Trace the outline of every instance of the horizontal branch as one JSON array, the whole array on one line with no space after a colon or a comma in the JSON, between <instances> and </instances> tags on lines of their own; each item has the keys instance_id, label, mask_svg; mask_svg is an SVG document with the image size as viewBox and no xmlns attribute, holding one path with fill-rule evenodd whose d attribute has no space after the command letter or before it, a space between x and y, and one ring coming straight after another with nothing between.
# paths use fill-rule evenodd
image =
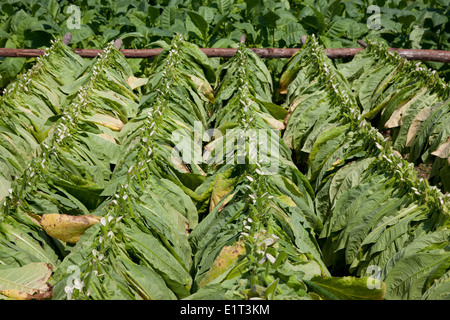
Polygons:
<instances>
[{"instance_id":1,"label":"horizontal branch","mask_svg":"<svg viewBox=\"0 0 450 320\"><path fill-rule=\"evenodd\" d=\"M431 61L450 63L450 51L441 50L419 49L404 49L390 48L389 50L398 52L400 56L410 60ZM257 55L263 58L289 58L295 53L302 49L298 48L251 48ZM44 49L22 49L0 48L0 56L5 57L36 57L44 54ZM122 49L121 52L128 58L153 58L160 54L163 49ZM351 58L365 48L339 48L335 49L325 49L324 51L327 56L332 59L339 58ZM201 50L209 57L232 57L235 53L237 49L227 48L202 48ZM92 58L102 53L102 49L74 49L74 52L83 57Z\"/></svg>"}]
</instances>

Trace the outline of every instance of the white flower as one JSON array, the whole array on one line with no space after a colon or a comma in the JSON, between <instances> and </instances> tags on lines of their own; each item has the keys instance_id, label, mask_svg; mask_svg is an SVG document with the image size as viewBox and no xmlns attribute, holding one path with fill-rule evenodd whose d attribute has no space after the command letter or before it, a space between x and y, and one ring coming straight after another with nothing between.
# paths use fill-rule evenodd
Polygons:
<instances>
[{"instance_id":1,"label":"white flower","mask_svg":"<svg viewBox=\"0 0 450 320\"><path fill-rule=\"evenodd\" d=\"M102 217L100 221L100 223L104 226L106 226L106 221L105 217ZM114 199L113 202L115 201Z\"/></svg>"},{"instance_id":2,"label":"white flower","mask_svg":"<svg viewBox=\"0 0 450 320\"><path fill-rule=\"evenodd\" d=\"M255 180L250 176L246 176L246 177L249 181L253 182Z\"/></svg>"},{"instance_id":3,"label":"white flower","mask_svg":"<svg viewBox=\"0 0 450 320\"><path fill-rule=\"evenodd\" d=\"M386 155L381 156L387 161L390 163L392 163L392 159L391 161Z\"/></svg>"},{"instance_id":4,"label":"white flower","mask_svg":"<svg viewBox=\"0 0 450 320\"><path fill-rule=\"evenodd\" d=\"M272 263L274 263L276 259L275 260L275 256L274 258L270 253L266 253L266 256L268 260Z\"/></svg>"},{"instance_id":5,"label":"white flower","mask_svg":"<svg viewBox=\"0 0 450 320\"><path fill-rule=\"evenodd\" d=\"M383 148L378 142L375 142L376 147L380 150L384 149Z\"/></svg>"}]
</instances>

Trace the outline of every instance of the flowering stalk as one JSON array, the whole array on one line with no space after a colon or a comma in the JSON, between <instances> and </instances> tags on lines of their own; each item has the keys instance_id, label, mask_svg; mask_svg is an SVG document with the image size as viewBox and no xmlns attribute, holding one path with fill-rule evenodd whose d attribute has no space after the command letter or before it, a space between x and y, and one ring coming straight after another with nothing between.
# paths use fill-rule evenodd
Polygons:
<instances>
[{"instance_id":1,"label":"flowering stalk","mask_svg":"<svg viewBox=\"0 0 450 320\"><path fill-rule=\"evenodd\" d=\"M160 192L164 192L164 187L155 181L166 174L164 167L170 166L169 159L162 159L165 146L161 145L161 141L167 141L166 133L168 125L173 125L169 117L172 110L171 100L182 75L180 70L183 45L183 40L182 36L177 36L167 53L164 70L153 77L159 78L157 87L152 89L155 95L151 102L145 104L141 114L137 116L140 125L137 129L127 135L123 141L123 148L127 150L117 168L117 175L112 179L119 179L125 182L118 185L114 194L105 201L105 205L98 214L102 216L100 231L90 247L87 258L89 262L87 267L82 272L80 277L83 281L82 291L74 287L67 288L67 292L74 294L78 298L89 298L93 293L91 289L97 286L101 286L105 278L111 276L107 271L105 277L99 277L107 268L107 263L112 263L122 255L132 263L128 253L120 243L128 240L129 236L125 230L130 224L136 224L150 236L154 232L161 232L160 225L151 225L142 214L143 196L151 198L157 203L158 199L154 197ZM162 249L157 250L167 251L187 270L184 259L181 255L179 248L173 248L173 244L168 242L172 234L161 233L158 244ZM181 291L176 294L183 294L182 283L171 285ZM136 288L136 283L130 283L130 288ZM146 193L149 189L153 193ZM170 226L171 230L177 226Z\"/></svg>"},{"instance_id":2,"label":"flowering stalk","mask_svg":"<svg viewBox=\"0 0 450 320\"><path fill-rule=\"evenodd\" d=\"M61 114L61 119L55 127L53 134L40 144L37 153L28 166L28 168L21 177L16 180L13 188L12 196L3 203L4 206L12 205L16 205L31 191L28 189L34 190L39 181L46 181L46 172L50 169L56 169L46 167L52 163L51 158L54 157L58 158L58 148L68 143L68 138L72 137L78 130L79 117L88 103L89 89L93 87L97 80L99 72L107 67L108 56L114 47L112 41L100 56L93 68L93 74L88 83L80 88L76 97L76 101L72 101ZM42 70L44 62L39 62L35 68L30 69L29 73L21 80L27 82L30 76ZM55 50L57 42L47 52L50 53L39 60L42 61Z\"/></svg>"}]
</instances>

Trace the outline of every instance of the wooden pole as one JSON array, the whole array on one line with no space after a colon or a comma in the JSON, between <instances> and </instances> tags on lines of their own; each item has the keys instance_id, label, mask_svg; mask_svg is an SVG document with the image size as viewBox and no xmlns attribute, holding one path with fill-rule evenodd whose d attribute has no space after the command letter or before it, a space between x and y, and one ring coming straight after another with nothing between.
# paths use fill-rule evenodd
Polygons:
<instances>
[{"instance_id":1,"label":"wooden pole","mask_svg":"<svg viewBox=\"0 0 450 320\"><path fill-rule=\"evenodd\" d=\"M432 61L450 63L450 51L441 50L419 49L401 49L391 48L388 50L398 52L400 56L410 60ZM302 48L251 48L256 54L263 58L289 58ZM0 48L0 56L5 57L36 57L44 54L44 49L22 49ZM122 49L121 51L126 58L155 58L163 49ZM324 49L325 54L331 59L340 58L351 58L365 48L350 48ZM200 48L208 57L222 57L227 58L233 56L237 49L227 48ZM74 52L85 58L94 58L104 50L98 49L74 49Z\"/></svg>"},{"instance_id":2,"label":"wooden pole","mask_svg":"<svg viewBox=\"0 0 450 320\"><path fill-rule=\"evenodd\" d=\"M67 46L70 42L72 38L72 34L70 33L66 33L63 38L64 45L65 43Z\"/></svg>"}]
</instances>

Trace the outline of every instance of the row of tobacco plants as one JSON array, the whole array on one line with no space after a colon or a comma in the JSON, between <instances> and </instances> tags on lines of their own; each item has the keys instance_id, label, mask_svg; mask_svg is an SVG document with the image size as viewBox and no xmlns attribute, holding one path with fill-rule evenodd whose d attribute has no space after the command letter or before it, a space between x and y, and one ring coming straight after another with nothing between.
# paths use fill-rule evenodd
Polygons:
<instances>
[{"instance_id":1,"label":"row of tobacco plants","mask_svg":"<svg viewBox=\"0 0 450 320\"><path fill-rule=\"evenodd\" d=\"M58 39L32 67L4 90L0 110L0 297L7 299L165 299L442 299L448 296L450 269L448 182L449 172L449 124L450 106L448 85L433 72L389 52L384 45L373 42L349 63L332 64L315 37L310 37L301 51L292 57L284 67L277 87L266 64L241 42L235 55L215 68L198 47L178 35L146 69L145 77L136 77L129 63L111 42L96 59L82 59ZM429 179L419 178L414 168L419 163L432 163ZM388 140L380 132L387 128L392 131Z\"/></svg>"}]
</instances>

